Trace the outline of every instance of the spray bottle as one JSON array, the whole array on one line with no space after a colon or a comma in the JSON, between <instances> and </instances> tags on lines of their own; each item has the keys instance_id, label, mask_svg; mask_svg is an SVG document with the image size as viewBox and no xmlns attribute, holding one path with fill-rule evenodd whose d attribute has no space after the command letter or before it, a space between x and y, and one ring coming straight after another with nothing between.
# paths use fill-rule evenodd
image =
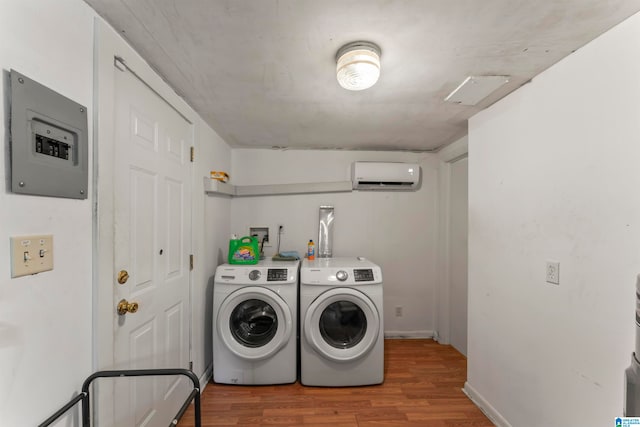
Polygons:
<instances>
[{"instance_id":1,"label":"spray bottle","mask_svg":"<svg viewBox=\"0 0 640 427\"><path fill-rule=\"evenodd\" d=\"M314 260L315 258L315 246L313 240L309 240L307 251L307 256L308 260Z\"/></svg>"}]
</instances>

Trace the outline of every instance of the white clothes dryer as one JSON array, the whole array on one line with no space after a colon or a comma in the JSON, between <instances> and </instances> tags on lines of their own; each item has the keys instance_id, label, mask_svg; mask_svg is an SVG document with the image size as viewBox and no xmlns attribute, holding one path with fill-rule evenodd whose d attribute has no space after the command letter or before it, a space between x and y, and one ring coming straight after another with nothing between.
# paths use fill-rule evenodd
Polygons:
<instances>
[{"instance_id":1,"label":"white clothes dryer","mask_svg":"<svg viewBox=\"0 0 640 427\"><path fill-rule=\"evenodd\" d=\"M381 267L359 256L358 258L330 258L303 261L300 274L300 377L302 385L315 386L356 386L378 384L384 382L383 282Z\"/></svg>"},{"instance_id":2,"label":"white clothes dryer","mask_svg":"<svg viewBox=\"0 0 640 427\"><path fill-rule=\"evenodd\" d=\"M276 262L269 259L261 261L256 265L220 265L216 270L214 282L213 309L213 378L215 382L226 384L275 384L294 383L297 378L296 366L297 362L296 342L297 330L297 313L299 261Z\"/></svg>"}]
</instances>

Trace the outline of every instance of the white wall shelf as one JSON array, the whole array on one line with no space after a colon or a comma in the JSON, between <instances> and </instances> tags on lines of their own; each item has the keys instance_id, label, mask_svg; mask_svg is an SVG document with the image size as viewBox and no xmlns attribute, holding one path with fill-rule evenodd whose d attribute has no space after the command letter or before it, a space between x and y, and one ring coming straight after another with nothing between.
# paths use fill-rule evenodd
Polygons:
<instances>
[{"instance_id":1,"label":"white wall shelf","mask_svg":"<svg viewBox=\"0 0 640 427\"><path fill-rule=\"evenodd\" d=\"M220 194L224 195L235 196L236 192L236 187L231 184L221 182L217 180L211 179L207 177L204 177L204 185L205 193L210 194Z\"/></svg>"},{"instance_id":2,"label":"white wall shelf","mask_svg":"<svg viewBox=\"0 0 640 427\"><path fill-rule=\"evenodd\" d=\"M241 197L271 195L300 194L347 192L352 192L352 185L351 181L326 182L312 183L278 184L264 185L250 185L238 186L218 181L204 176L204 183L205 193L212 195L217 194L227 195L233 197Z\"/></svg>"}]
</instances>

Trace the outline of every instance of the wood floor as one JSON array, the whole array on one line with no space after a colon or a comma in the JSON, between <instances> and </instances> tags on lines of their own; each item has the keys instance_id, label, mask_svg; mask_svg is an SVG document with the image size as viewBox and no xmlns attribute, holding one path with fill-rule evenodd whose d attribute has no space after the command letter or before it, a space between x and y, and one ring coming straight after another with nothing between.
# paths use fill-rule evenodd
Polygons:
<instances>
[{"instance_id":1,"label":"wood floor","mask_svg":"<svg viewBox=\"0 0 640 427\"><path fill-rule=\"evenodd\" d=\"M298 384L271 386L237 386L209 383L202 394L202 426L329 426L343 427L382 426L387 427L400 426L445 427L449 426L486 427L494 426L488 419L461 391L466 379L466 358L450 346L441 345L431 340L385 340L385 382L381 385L361 387L335 388L306 387ZM193 408L189 408L178 427L194 427Z\"/></svg>"}]
</instances>

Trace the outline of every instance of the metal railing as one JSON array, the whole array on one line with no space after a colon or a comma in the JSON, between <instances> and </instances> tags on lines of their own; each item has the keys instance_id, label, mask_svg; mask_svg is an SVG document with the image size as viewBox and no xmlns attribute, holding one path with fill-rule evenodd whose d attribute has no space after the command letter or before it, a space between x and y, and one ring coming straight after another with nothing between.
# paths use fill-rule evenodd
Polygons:
<instances>
[{"instance_id":1,"label":"metal railing","mask_svg":"<svg viewBox=\"0 0 640 427\"><path fill-rule=\"evenodd\" d=\"M179 411L169 425L169 427L177 426L179 420L186 411L191 402L194 401L194 406L195 427L201 427L200 386L198 378L191 370L185 369L145 369L141 370L117 370L99 371L89 376L84 382L82 388L82 392L75 397L37 427L48 427L76 405L80 401L82 408L82 427L90 427L91 423L89 395L89 387L92 381L98 378L128 377L149 376L158 376L181 375L187 376L193 383L193 389L182 406Z\"/></svg>"}]
</instances>

